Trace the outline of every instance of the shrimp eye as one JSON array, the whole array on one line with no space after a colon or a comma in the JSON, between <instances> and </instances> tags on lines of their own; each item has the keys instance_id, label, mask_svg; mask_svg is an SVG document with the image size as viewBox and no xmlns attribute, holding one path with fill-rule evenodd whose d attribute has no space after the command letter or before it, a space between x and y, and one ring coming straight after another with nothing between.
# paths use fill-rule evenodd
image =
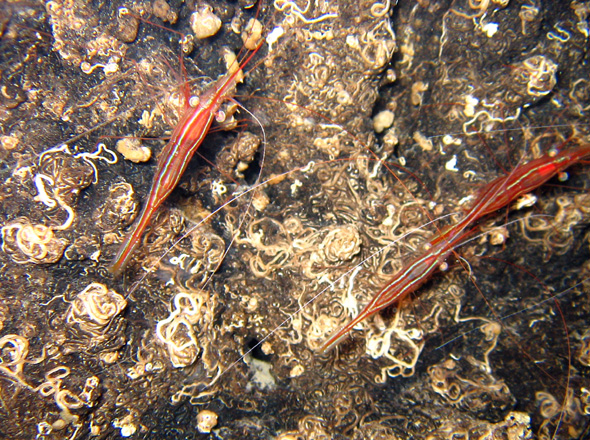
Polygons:
<instances>
[{"instance_id":1,"label":"shrimp eye","mask_svg":"<svg viewBox=\"0 0 590 440\"><path fill-rule=\"evenodd\" d=\"M564 182L568 180L568 176L569 177L567 172L559 172L557 176L559 181L562 182Z\"/></svg>"},{"instance_id":2,"label":"shrimp eye","mask_svg":"<svg viewBox=\"0 0 590 440\"><path fill-rule=\"evenodd\" d=\"M200 101L198 96L194 95L189 98L189 106L193 108L195 108L198 106Z\"/></svg>"},{"instance_id":3,"label":"shrimp eye","mask_svg":"<svg viewBox=\"0 0 590 440\"><path fill-rule=\"evenodd\" d=\"M215 118L218 123L221 123L225 121L226 119L226 114L224 111L220 110L216 112L215 117Z\"/></svg>"}]
</instances>

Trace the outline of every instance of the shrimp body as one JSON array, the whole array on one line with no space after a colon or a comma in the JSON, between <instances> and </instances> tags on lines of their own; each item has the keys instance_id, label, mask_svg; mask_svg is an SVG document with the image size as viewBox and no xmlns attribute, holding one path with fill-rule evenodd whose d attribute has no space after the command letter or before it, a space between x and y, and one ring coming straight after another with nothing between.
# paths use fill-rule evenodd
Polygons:
<instances>
[{"instance_id":1,"label":"shrimp body","mask_svg":"<svg viewBox=\"0 0 590 440\"><path fill-rule=\"evenodd\" d=\"M508 175L499 177L478 190L475 196L476 200L466 213L465 220L472 222L507 205L519 197L535 189L580 160L590 155L590 145L586 144L574 149L564 150L556 155L546 154L523 165L516 168Z\"/></svg>"},{"instance_id":2,"label":"shrimp body","mask_svg":"<svg viewBox=\"0 0 590 440\"><path fill-rule=\"evenodd\" d=\"M517 198L535 189L580 160L590 155L590 145L586 144L578 148L563 151L556 155L547 154L514 169L509 175L499 177L483 187L476 193L475 200L458 222L445 229L429 241L427 249L403 268L386 284L354 319L332 336L322 347L322 351L327 350L335 345L358 323L418 289L446 259L455 248L461 245L472 230L465 232L466 228L482 217L504 207Z\"/></svg>"},{"instance_id":3,"label":"shrimp body","mask_svg":"<svg viewBox=\"0 0 590 440\"><path fill-rule=\"evenodd\" d=\"M321 350L326 351L335 345L358 323L411 293L415 291L430 278L430 277L456 247L461 244L471 231L447 236L442 240L438 235L426 245L426 251L412 260L391 279L351 322L331 336L329 340L324 343Z\"/></svg>"},{"instance_id":4,"label":"shrimp body","mask_svg":"<svg viewBox=\"0 0 590 440\"><path fill-rule=\"evenodd\" d=\"M565 150L556 155L546 154L516 168L508 175L498 177L478 190L474 196L474 201L466 210L463 216L457 223L446 228L433 241L449 239L451 236L459 234L466 228L477 220L502 208L521 196L534 190L575 163L590 155L590 145L584 145L575 149Z\"/></svg>"},{"instance_id":5,"label":"shrimp body","mask_svg":"<svg viewBox=\"0 0 590 440\"><path fill-rule=\"evenodd\" d=\"M198 102L193 107L189 104L197 101L196 97L186 100L184 113L173 131L172 136L160 155L148 199L139 218L134 225L133 231L129 234L121 245L109 268L109 272L117 274L127 265L154 213L177 185L192 157L203 141L209 130L215 117L223 102L231 98L234 92L236 84L243 74L240 66L236 66L218 80L199 97ZM258 49L249 54L243 64L244 65L254 56Z\"/></svg>"}]
</instances>

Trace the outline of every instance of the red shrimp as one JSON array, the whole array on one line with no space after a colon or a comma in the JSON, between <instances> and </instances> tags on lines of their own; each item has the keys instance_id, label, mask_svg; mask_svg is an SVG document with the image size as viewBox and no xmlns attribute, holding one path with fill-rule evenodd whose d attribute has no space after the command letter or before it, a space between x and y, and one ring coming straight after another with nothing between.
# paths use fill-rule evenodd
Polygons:
<instances>
[{"instance_id":1,"label":"red shrimp","mask_svg":"<svg viewBox=\"0 0 590 440\"><path fill-rule=\"evenodd\" d=\"M586 157L590 156L590 144L584 144L577 148L565 150L557 154L548 153L516 168L506 176L500 176L477 191L474 197L476 199L465 215L465 219L472 222L507 205L521 196L539 187L574 164Z\"/></svg>"},{"instance_id":2,"label":"red shrimp","mask_svg":"<svg viewBox=\"0 0 590 440\"><path fill-rule=\"evenodd\" d=\"M479 219L504 207L521 196L530 192L542 185L555 176L561 173L575 163L590 155L590 145L585 144L577 148L563 151L557 154L548 153L521 166L517 167L508 175L498 177L478 190L474 196L474 201L465 212L464 216L455 224L443 230L440 234L438 239L447 239L461 233L464 229Z\"/></svg>"},{"instance_id":3,"label":"red shrimp","mask_svg":"<svg viewBox=\"0 0 590 440\"><path fill-rule=\"evenodd\" d=\"M224 101L231 99L238 79L242 73L243 66L247 64L261 47L260 43L237 68L233 66L230 71L218 80L198 98L198 102L194 103L196 97L192 97L185 104L185 111L175 128L169 141L163 150L159 159L148 199L139 218L136 222L133 230L121 245L109 268L110 273L118 274L128 263L155 211L170 194L177 185L192 157L203 141L209 130L215 117Z\"/></svg>"},{"instance_id":4,"label":"red shrimp","mask_svg":"<svg viewBox=\"0 0 590 440\"><path fill-rule=\"evenodd\" d=\"M509 175L499 177L483 187L475 194L476 200L457 223L444 230L429 241L426 251L413 259L384 286L355 318L326 341L320 350L325 351L336 345L356 324L418 289L446 259L454 249L462 244L465 238L471 234L474 230L464 231L467 227L482 217L500 209L519 197L537 188L578 161L590 155L590 145L585 144L577 148L563 151L556 155L549 153L516 168Z\"/></svg>"},{"instance_id":5,"label":"red shrimp","mask_svg":"<svg viewBox=\"0 0 590 440\"><path fill-rule=\"evenodd\" d=\"M443 239L437 236L427 244L427 250L411 261L390 280L352 321L333 335L324 344L321 350L326 351L335 345L358 323L418 289L421 285L427 281L434 272L446 259L453 250L463 242L472 231L456 234L452 237Z\"/></svg>"}]
</instances>

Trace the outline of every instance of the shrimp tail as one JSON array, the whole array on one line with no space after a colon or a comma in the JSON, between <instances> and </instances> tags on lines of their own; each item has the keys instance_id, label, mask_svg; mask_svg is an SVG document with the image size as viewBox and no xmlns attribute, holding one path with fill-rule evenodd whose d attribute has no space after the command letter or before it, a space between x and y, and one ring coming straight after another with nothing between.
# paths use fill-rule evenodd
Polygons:
<instances>
[{"instance_id":1,"label":"shrimp tail","mask_svg":"<svg viewBox=\"0 0 590 440\"><path fill-rule=\"evenodd\" d=\"M149 210L147 205L139 219L133 227L133 230L120 247L108 268L109 272L115 275L120 274L130 261L135 249L139 246L143 233L149 224L151 219L151 215L153 210Z\"/></svg>"}]
</instances>

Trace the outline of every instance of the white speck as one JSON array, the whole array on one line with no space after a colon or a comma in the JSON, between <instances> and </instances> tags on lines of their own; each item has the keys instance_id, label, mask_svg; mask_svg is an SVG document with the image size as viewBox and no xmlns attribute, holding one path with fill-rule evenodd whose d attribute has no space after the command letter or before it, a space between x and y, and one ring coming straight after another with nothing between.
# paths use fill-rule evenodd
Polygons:
<instances>
[{"instance_id":1,"label":"white speck","mask_svg":"<svg viewBox=\"0 0 590 440\"><path fill-rule=\"evenodd\" d=\"M354 285L354 279L358 273L363 268L360 266L355 269L350 278L349 283L349 287L346 293L342 302L342 306L344 307L347 312L349 316L355 316L359 313L358 308L358 303L353 293Z\"/></svg>"},{"instance_id":2,"label":"white speck","mask_svg":"<svg viewBox=\"0 0 590 440\"><path fill-rule=\"evenodd\" d=\"M527 208L532 206L536 203L537 199L536 195L530 194L525 194L518 198L514 205L514 208L518 210L520 209Z\"/></svg>"},{"instance_id":3,"label":"white speck","mask_svg":"<svg viewBox=\"0 0 590 440\"><path fill-rule=\"evenodd\" d=\"M249 364L250 370L253 374L249 382L246 387L247 392L251 390L255 387L262 390L273 390L276 386L276 381L271 372L272 367L270 363L256 359L248 355L246 358L247 363Z\"/></svg>"},{"instance_id":4,"label":"white speck","mask_svg":"<svg viewBox=\"0 0 590 440\"><path fill-rule=\"evenodd\" d=\"M55 207L58 204L50 197L45 189L44 181L50 185L54 185L54 180L44 174L37 174L34 180L38 193L39 194L32 199L35 201L40 202L51 208Z\"/></svg>"},{"instance_id":5,"label":"white speck","mask_svg":"<svg viewBox=\"0 0 590 440\"><path fill-rule=\"evenodd\" d=\"M394 119L394 113L389 110L383 110L373 117L373 127L376 133L382 133L386 129L392 126Z\"/></svg>"},{"instance_id":6,"label":"white speck","mask_svg":"<svg viewBox=\"0 0 590 440\"><path fill-rule=\"evenodd\" d=\"M272 45L277 42L280 37L285 33L284 29L282 27L278 26L273 29L268 35L266 39L267 42L269 46L269 52L273 51L272 50Z\"/></svg>"},{"instance_id":7,"label":"white speck","mask_svg":"<svg viewBox=\"0 0 590 440\"><path fill-rule=\"evenodd\" d=\"M300 170L301 172L306 173L312 170L315 164L315 162L314 161L310 161L305 167Z\"/></svg>"},{"instance_id":8,"label":"white speck","mask_svg":"<svg viewBox=\"0 0 590 440\"><path fill-rule=\"evenodd\" d=\"M136 432L137 428L133 425L127 425L122 427L121 428L121 436L124 437L129 437L133 435Z\"/></svg>"},{"instance_id":9,"label":"white speck","mask_svg":"<svg viewBox=\"0 0 590 440\"><path fill-rule=\"evenodd\" d=\"M450 160L446 162L445 167L448 171L458 172L459 170L460 169L456 168L457 161L457 157L458 156L454 155L453 156Z\"/></svg>"},{"instance_id":10,"label":"white speck","mask_svg":"<svg viewBox=\"0 0 590 440\"><path fill-rule=\"evenodd\" d=\"M105 65L103 69L104 72L107 76L117 72L119 69L119 67L117 63L111 61Z\"/></svg>"},{"instance_id":11,"label":"white speck","mask_svg":"<svg viewBox=\"0 0 590 440\"><path fill-rule=\"evenodd\" d=\"M498 23L492 23L487 23L482 25L482 30L485 35L489 38L493 37L494 34L497 33L499 27Z\"/></svg>"},{"instance_id":12,"label":"white speck","mask_svg":"<svg viewBox=\"0 0 590 440\"><path fill-rule=\"evenodd\" d=\"M297 191L299 187L303 186L302 182L298 179L296 179L290 188L291 190L291 194L294 195Z\"/></svg>"},{"instance_id":13,"label":"white speck","mask_svg":"<svg viewBox=\"0 0 590 440\"><path fill-rule=\"evenodd\" d=\"M221 196L225 194L227 191L227 187L219 180L214 180L212 183L212 188L211 188L213 195Z\"/></svg>"},{"instance_id":14,"label":"white speck","mask_svg":"<svg viewBox=\"0 0 590 440\"><path fill-rule=\"evenodd\" d=\"M414 340L418 340L422 339L422 333L420 330L416 329L411 329L407 331L407 336L412 339Z\"/></svg>"},{"instance_id":15,"label":"white speck","mask_svg":"<svg viewBox=\"0 0 590 440\"><path fill-rule=\"evenodd\" d=\"M170 264L179 266L183 267L184 265L184 260L190 256L187 254L183 253L179 255L180 256L170 258L169 263L170 261Z\"/></svg>"},{"instance_id":16,"label":"white speck","mask_svg":"<svg viewBox=\"0 0 590 440\"><path fill-rule=\"evenodd\" d=\"M464 205L468 203L473 199L473 195L470 195L465 197L460 200L459 200L458 204L460 205Z\"/></svg>"},{"instance_id":17,"label":"white speck","mask_svg":"<svg viewBox=\"0 0 590 440\"><path fill-rule=\"evenodd\" d=\"M450 144L457 145L461 145L461 140L452 136L448 134L444 136L443 136L442 140L445 145L452 145Z\"/></svg>"},{"instance_id":18,"label":"white speck","mask_svg":"<svg viewBox=\"0 0 590 440\"><path fill-rule=\"evenodd\" d=\"M468 94L465 98L465 105L464 114L469 117L473 117L475 114L475 106L479 104L479 99L476 98Z\"/></svg>"},{"instance_id":19,"label":"white speck","mask_svg":"<svg viewBox=\"0 0 590 440\"><path fill-rule=\"evenodd\" d=\"M355 36L351 35L347 35L346 39L346 43L349 47L354 48L358 48L359 46L359 44L358 40Z\"/></svg>"}]
</instances>

